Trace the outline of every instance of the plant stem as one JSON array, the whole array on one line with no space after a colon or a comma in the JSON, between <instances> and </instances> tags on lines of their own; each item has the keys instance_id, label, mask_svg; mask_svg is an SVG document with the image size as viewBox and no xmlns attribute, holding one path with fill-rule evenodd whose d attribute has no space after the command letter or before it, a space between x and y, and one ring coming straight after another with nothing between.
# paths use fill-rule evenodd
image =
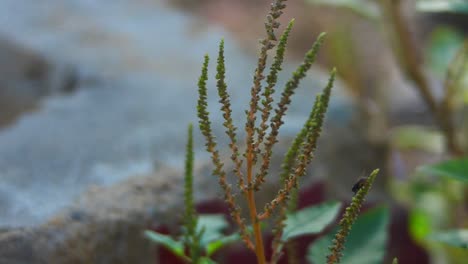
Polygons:
<instances>
[{"instance_id":1,"label":"plant stem","mask_svg":"<svg viewBox=\"0 0 468 264\"><path fill-rule=\"evenodd\" d=\"M456 135L454 125L452 120L453 114L448 108L442 106L440 107L431 91L429 83L417 58L418 51L411 39L411 35L408 29L409 25L401 13L401 0L391 0L382 8L386 9L391 18L401 53L401 59L404 66L405 66L409 76L415 83L418 90L436 122L439 126L444 134L448 150L453 156L459 156L463 154L463 152L456 141Z\"/></svg>"},{"instance_id":2,"label":"plant stem","mask_svg":"<svg viewBox=\"0 0 468 264\"><path fill-rule=\"evenodd\" d=\"M260 225L260 222L257 217L257 211L255 202L254 189L252 188L247 188L247 197L248 205L251 221L253 228L255 240L255 252L257 259L257 264L265 264L266 262L264 246L262 236ZM248 145L247 156L247 181L249 186L253 181L253 152L252 145ZM251 134L252 130L249 129L247 134Z\"/></svg>"}]
</instances>

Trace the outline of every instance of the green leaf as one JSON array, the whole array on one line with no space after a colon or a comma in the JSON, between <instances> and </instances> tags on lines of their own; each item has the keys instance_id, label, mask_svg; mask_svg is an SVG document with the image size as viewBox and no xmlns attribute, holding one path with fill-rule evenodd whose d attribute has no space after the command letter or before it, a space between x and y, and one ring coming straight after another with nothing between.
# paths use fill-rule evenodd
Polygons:
<instances>
[{"instance_id":1,"label":"green leaf","mask_svg":"<svg viewBox=\"0 0 468 264\"><path fill-rule=\"evenodd\" d=\"M330 6L340 8L344 8L349 10L353 12L358 15L368 19L375 20L379 18L380 14L378 6L372 1L364 0L307 0L306 2L313 4Z\"/></svg>"},{"instance_id":2,"label":"green leaf","mask_svg":"<svg viewBox=\"0 0 468 264\"><path fill-rule=\"evenodd\" d=\"M206 250L207 256L210 256L223 247L229 244L240 240L241 236L237 233L226 236L225 236L222 238L209 243L206 247Z\"/></svg>"},{"instance_id":3,"label":"green leaf","mask_svg":"<svg viewBox=\"0 0 468 264\"><path fill-rule=\"evenodd\" d=\"M145 237L146 237L153 242L160 244L169 250L173 253L178 256L184 256L184 250L182 242L178 241L176 241L169 236L167 235L160 234L150 230L146 230L144 233Z\"/></svg>"},{"instance_id":4,"label":"green leaf","mask_svg":"<svg viewBox=\"0 0 468 264\"><path fill-rule=\"evenodd\" d=\"M463 182L468 183L468 158L464 158L445 161L437 164L423 166L418 168L418 171L427 174L438 176L448 177Z\"/></svg>"},{"instance_id":5,"label":"green leaf","mask_svg":"<svg viewBox=\"0 0 468 264\"><path fill-rule=\"evenodd\" d=\"M202 247L206 247L210 243L226 236L222 231L228 227L228 223L225 218L222 214L208 214L206 215L201 215L198 217L197 228L197 233L203 232L200 243Z\"/></svg>"},{"instance_id":6,"label":"green leaf","mask_svg":"<svg viewBox=\"0 0 468 264\"><path fill-rule=\"evenodd\" d=\"M225 235L223 232L229 225L225 218L223 214L207 214L205 215L201 215L198 217L197 228L197 233L204 232L201 233L200 244L205 250L209 257L222 247L239 240L241 236L237 233L229 235Z\"/></svg>"},{"instance_id":7,"label":"green leaf","mask_svg":"<svg viewBox=\"0 0 468 264\"><path fill-rule=\"evenodd\" d=\"M464 0L419 0L416 5L417 10L423 12L442 12L459 13L463 13L468 14L468 1Z\"/></svg>"},{"instance_id":8,"label":"green leaf","mask_svg":"<svg viewBox=\"0 0 468 264\"><path fill-rule=\"evenodd\" d=\"M330 251L329 248L332 244L332 240L334 236L333 234L336 233L337 229L334 229L333 232L329 233L329 234L322 238L321 238L314 243L308 247L307 254L307 259L309 263L317 264L326 263L327 257Z\"/></svg>"},{"instance_id":9,"label":"green leaf","mask_svg":"<svg viewBox=\"0 0 468 264\"><path fill-rule=\"evenodd\" d=\"M383 263L385 253L385 249L388 238L389 210L384 207L379 207L368 211L358 218L358 219L353 226L349 235L346 240L346 245L343 254L344 254L340 262L342 264L379 264ZM329 253L329 247L332 243L332 240L336 231L336 229L326 236L320 239L308 248L308 253L307 258L310 263L326 263L326 257Z\"/></svg>"},{"instance_id":10,"label":"green leaf","mask_svg":"<svg viewBox=\"0 0 468 264\"><path fill-rule=\"evenodd\" d=\"M445 26L440 26L431 32L429 41L429 45L426 53L427 60L430 68L440 77L445 77L448 68L451 62L455 57L455 55L462 45L464 40L463 35L452 28Z\"/></svg>"},{"instance_id":11,"label":"green leaf","mask_svg":"<svg viewBox=\"0 0 468 264\"><path fill-rule=\"evenodd\" d=\"M315 206L308 207L287 216L285 223L285 227L283 233L282 240L286 241L292 238L308 234L316 234L321 232L328 225L335 219L339 212L341 206L341 202L326 202L319 205Z\"/></svg>"},{"instance_id":12,"label":"green leaf","mask_svg":"<svg viewBox=\"0 0 468 264\"><path fill-rule=\"evenodd\" d=\"M458 230L453 230L435 233L429 236L428 235L428 239L437 241L445 243L449 245L466 249L468 249L468 229L462 229Z\"/></svg>"}]
</instances>

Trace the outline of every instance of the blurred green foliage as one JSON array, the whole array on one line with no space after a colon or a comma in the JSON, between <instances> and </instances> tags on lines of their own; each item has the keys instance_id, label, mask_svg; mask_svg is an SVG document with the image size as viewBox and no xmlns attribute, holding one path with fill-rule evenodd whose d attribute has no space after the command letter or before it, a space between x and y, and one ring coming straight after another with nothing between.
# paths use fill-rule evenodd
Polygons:
<instances>
[{"instance_id":1,"label":"blurred green foliage","mask_svg":"<svg viewBox=\"0 0 468 264\"><path fill-rule=\"evenodd\" d=\"M415 42L414 50L409 50L407 54L414 54L423 49L421 64L418 57L412 68L420 71L423 79L427 72L433 78L427 78L427 89L437 87L431 83L443 84L443 98L434 95L434 117L441 124L453 122L453 134L446 125L440 125L440 130L426 125L408 125L393 127L390 136L390 145L397 150L412 155L408 163L411 167L418 158L426 159L430 157L434 158L447 153L452 154L468 153L468 41L465 34L448 25L434 27L425 42ZM448 263L465 263L462 259L468 259L468 253L460 253L435 245L428 238L453 244L462 243L466 230L459 230L449 234L429 236L452 226L467 226L468 219L459 219L467 216L466 208L468 191L466 184L468 180L468 158L461 158L421 167L415 172L410 172L405 181L393 178L389 181L393 198L409 208L409 227L411 235L420 245L424 246L435 261L444 261ZM351 0L306 0L306 2L317 5L328 6L343 9L365 18L390 34L397 23L404 29L409 26L403 11L405 1ZM346 69L340 73L353 91L366 84L359 80L361 72L356 65L359 58L354 57L352 35L351 27L346 24L332 32L332 58L338 67ZM423 13L440 13L446 16L468 14L468 0L416 0L415 11ZM410 37L396 31L396 38L404 44L411 43ZM452 138L461 151L455 151L446 143ZM393 14L394 20L390 19L387 28L382 14ZM397 47L394 54L400 54L402 47ZM441 178L427 177L430 175L443 177ZM424 82L415 82L417 86ZM403 68L408 65L399 65ZM354 94L360 96L359 92Z\"/></svg>"},{"instance_id":2,"label":"blurred green foliage","mask_svg":"<svg viewBox=\"0 0 468 264\"><path fill-rule=\"evenodd\" d=\"M341 8L345 8L351 11L356 14L365 18L375 20L379 18L380 12L378 6L373 3L375 1L363 0L305 0L312 4L328 6L336 7Z\"/></svg>"},{"instance_id":3,"label":"blurred green foliage","mask_svg":"<svg viewBox=\"0 0 468 264\"><path fill-rule=\"evenodd\" d=\"M382 264L386 251L386 247L388 240L388 232L390 217L390 213L387 207L379 207L367 211L360 216L354 224L348 237L340 264ZM337 230L333 230L329 234L313 243L308 249L308 253L307 258L310 263L323 263L323 261L329 253L329 247L334 236Z\"/></svg>"},{"instance_id":4,"label":"blurred green foliage","mask_svg":"<svg viewBox=\"0 0 468 264\"><path fill-rule=\"evenodd\" d=\"M224 216L220 214L213 214L211 215L202 215L198 216L197 227L197 234L200 234L199 241L200 239L200 246L206 256L199 262L204 263L216 263L210 260L212 262L207 262L212 255L224 246L240 240L239 234L235 233L227 236L224 231L229 225ZM178 239L174 239L169 235L160 234L150 230L145 231L145 236L152 241L164 247L182 259L189 260L189 258L185 256L185 247L188 245L184 245L182 236Z\"/></svg>"},{"instance_id":5,"label":"blurred green foliage","mask_svg":"<svg viewBox=\"0 0 468 264\"><path fill-rule=\"evenodd\" d=\"M468 1L464 0L418 0L416 6L419 11L426 12L442 12L459 13L463 13L468 14Z\"/></svg>"},{"instance_id":6,"label":"blurred green foliage","mask_svg":"<svg viewBox=\"0 0 468 264\"><path fill-rule=\"evenodd\" d=\"M325 5L348 9L353 12L364 17L372 19L376 19L380 16L378 7L377 6L377 0L306 0L306 1L314 4ZM464 0L418 0L416 4L417 10L421 12L440 12L459 13L463 13L468 14L468 1Z\"/></svg>"},{"instance_id":7,"label":"blurred green foliage","mask_svg":"<svg viewBox=\"0 0 468 264\"><path fill-rule=\"evenodd\" d=\"M463 43L464 38L462 34L450 27L446 26L440 26L431 32L426 53L427 63L431 70L440 78L444 78L447 72L447 70L452 60L454 59L457 52Z\"/></svg>"},{"instance_id":8,"label":"blurred green foliage","mask_svg":"<svg viewBox=\"0 0 468 264\"><path fill-rule=\"evenodd\" d=\"M468 249L468 229L462 229L458 230L453 230L447 231L437 232L429 236L428 239L433 240L440 242L442 242L452 246L459 247L464 249Z\"/></svg>"},{"instance_id":9,"label":"blurred green foliage","mask_svg":"<svg viewBox=\"0 0 468 264\"><path fill-rule=\"evenodd\" d=\"M325 227L335 220L339 212L341 206L341 202L334 202L330 201L315 206L311 206L300 210L290 214L288 214L285 224L282 240L286 241L292 238L298 237L303 235L312 234L316 234L322 232Z\"/></svg>"},{"instance_id":10,"label":"blurred green foliage","mask_svg":"<svg viewBox=\"0 0 468 264\"><path fill-rule=\"evenodd\" d=\"M464 157L466 158L455 159L442 162L436 164L428 165L423 166L419 168L419 171L423 173L438 176L448 177L468 184L468 158Z\"/></svg>"}]
</instances>

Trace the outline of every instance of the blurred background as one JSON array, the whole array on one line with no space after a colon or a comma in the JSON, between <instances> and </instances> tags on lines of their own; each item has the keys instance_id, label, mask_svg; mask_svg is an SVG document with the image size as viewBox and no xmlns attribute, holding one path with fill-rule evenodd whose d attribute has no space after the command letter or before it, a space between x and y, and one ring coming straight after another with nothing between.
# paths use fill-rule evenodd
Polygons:
<instances>
[{"instance_id":1,"label":"blurred background","mask_svg":"<svg viewBox=\"0 0 468 264\"><path fill-rule=\"evenodd\" d=\"M258 40L264 36L264 23L270 0L0 0L0 263L171 263L175 261L155 257L154 247L140 235L145 228L170 228L180 217L183 160L187 124L196 122L197 83L204 54L208 53L215 62L219 40L224 37L228 88L237 124L242 128L259 46ZM316 157L304 182L299 203L304 206L331 199L349 201L352 195L351 188L358 177L380 167L382 172L370 196L368 208L385 203L390 211L382 263L389 263L393 257L399 257L401 263L467 263L467 233L458 246L446 245L437 239L427 239L431 234L448 229L466 230L468 223L468 162L466 158L468 140L468 1L444 0L298 0L287 2L280 29L291 19L295 21L277 91L281 88L320 32L328 33L317 62L301 85L288 112L274 159L280 163L285 150L306 119L316 93L325 85L331 68L337 67L339 76ZM204 152L204 141L196 128L195 141L197 196L200 211L219 212L225 210L219 203L220 191L210 172L209 156ZM222 151L227 151L214 83L214 66L210 64L209 106ZM254 262L254 258L237 245L224 251L221 263ZM445 160L456 161L455 171L437 173L431 165ZM269 199L277 186L273 167L272 178L261 199ZM318 236L300 240L303 254Z\"/></svg>"}]
</instances>

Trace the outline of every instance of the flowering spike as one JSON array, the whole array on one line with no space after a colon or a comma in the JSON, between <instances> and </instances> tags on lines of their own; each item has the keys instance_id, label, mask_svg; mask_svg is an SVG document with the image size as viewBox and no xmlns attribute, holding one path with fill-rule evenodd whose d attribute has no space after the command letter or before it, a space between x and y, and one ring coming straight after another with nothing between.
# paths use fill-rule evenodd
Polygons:
<instances>
[{"instance_id":1,"label":"flowering spike","mask_svg":"<svg viewBox=\"0 0 468 264\"><path fill-rule=\"evenodd\" d=\"M322 32L318 37L313 46L306 54L303 63L298 67L289 81L287 82L281 98L275 110L276 115L272 117L270 124L271 130L264 144L265 149L262 158L262 164L259 172L256 176L253 186L254 189L259 189L260 185L265 181L265 176L267 175L270 164L272 149L277 140L280 127L283 123L282 119L286 112L291 101L291 97L294 93L300 82L305 76L307 72L315 61L317 54L326 34Z\"/></svg>"},{"instance_id":2,"label":"flowering spike","mask_svg":"<svg viewBox=\"0 0 468 264\"><path fill-rule=\"evenodd\" d=\"M227 85L225 82L225 70L224 47L224 39L222 39L219 45L219 50L217 64L217 73L216 77L217 81L217 86L218 94L220 98L221 108L225 121L223 124L226 129L226 133L230 140L230 146L232 153L231 158L235 165L234 172L238 179L238 183L239 189L244 193L245 187L243 176L241 169L242 165L242 161L239 157L239 152L237 144L237 137L236 133L237 127L233 124L230 97L227 91Z\"/></svg>"},{"instance_id":3,"label":"flowering spike","mask_svg":"<svg viewBox=\"0 0 468 264\"><path fill-rule=\"evenodd\" d=\"M335 236L332 246L330 248L330 253L327 257L327 264L339 263L340 260L343 254L344 246L347 235L348 236L352 226L359 214L361 208L364 202L365 198L369 191L380 169L376 169L371 173L362 186L357 192L353 198L351 203L346 209L339 223L340 229Z\"/></svg>"},{"instance_id":4,"label":"flowering spike","mask_svg":"<svg viewBox=\"0 0 468 264\"><path fill-rule=\"evenodd\" d=\"M290 197L291 191L297 187L297 182L298 178L304 175L307 167L313 157L313 153L315 150L317 145L317 141L320 135L325 113L328 107L331 89L333 85L336 73L336 69L333 69L327 85L322 92L322 95L318 96L314 104L307 126L307 133L303 143L301 152L298 156L294 168L290 170L289 175L282 189L280 189L276 197L271 202L266 205L263 213L259 215L259 219L265 219L269 217L273 211L278 205L285 206Z\"/></svg>"},{"instance_id":5,"label":"flowering spike","mask_svg":"<svg viewBox=\"0 0 468 264\"><path fill-rule=\"evenodd\" d=\"M248 159L251 155L255 164L257 151L258 144L254 144L256 113L258 109L259 96L261 92L261 81L266 77L263 75L266 64L268 51L274 48L276 40L274 29L278 27L279 25L276 19L280 17L282 10L287 6L283 3L287 0L277 0L271 4L269 13L267 16L267 20L265 23L265 30L267 34L266 38L260 41L261 45L260 54L258 58L257 67L254 74L253 85L251 89L251 96L245 129L247 133L246 140L247 149L244 155L244 157Z\"/></svg>"},{"instance_id":6,"label":"flowering spike","mask_svg":"<svg viewBox=\"0 0 468 264\"><path fill-rule=\"evenodd\" d=\"M197 219L196 211L194 207L193 188L193 165L194 161L193 142L193 132L192 124L189 124L188 131L188 138L186 148L185 170L184 185L184 202L185 206L184 225L186 229L186 233L184 234L185 246L188 247L191 259L196 262L200 256L199 240L196 233Z\"/></svg>"},{"instance_id":7,"label":"flowering spike","mask_svg":"<svg viewBox=\"0 0 468 264\"><path fill-rule=\"evenodd\" d=\"M261 143L263 142L268 127L267 123L272 109L271 105L273 101L274 88L277 82L278 77L278 73L282 70L281 66L284 58L284 55L289 35L292 28L294 24L294 18L289 23L287 27L281 37L277 48L276 53L273 64L270 69L270 72L266 79L267 85L262 95L264 98L262 101L262 106L261 113L262 119L260 124L258 130L257 140L255 149L258 151Z\"/></svg>"},{"instance_id":8,"label":"flowering spike","mask_svg":"<svg viewBox=\"0 0 468 264\"><path fill-rule=\"evenodd\" d=\"M309 130L313 120L318 110L319 102L321 99L320 93L316 98L312 111L310 113L309 117L304 124L302 129L296 136L286 155L282 164L282 171L280 175L280 182L285 185L289 175L296 163L297 158ZM286 206L281 206L275 221L275 229L273 233L273 249L280 249L286 241L282 241L281 239L284 227L284 222L286 219L286 213L294 211L296 209L298 196L298 187L296 184L291 191L290 200L289 204ZM288 253L288 259L294 260L297 258L293 256L289 257L290 253L294 253L294 248L287 245ZM278 260L281 252L277 251L273 251L273 259ZM292 241L287 242L292 244Z\"/></svg>"},{"instance_id":9,"label":"flowering spike","mask_svg":"<svg viewBox=\"0 0 468 264\"><path fill-rule=\"evenodd\" d=\"M205 59L202 68L202 72L198 83L199 91L199 96L197 108L200 129L206 140L206 150L211 154L211 158L214 165L213 174L218 176L218 181L225 195L225 199L227 203L233 219L239 226L241 235L243 240L249 248L253 248L253 247L244 219L241 217L239 208L235 201L231 186L226 182L226 174L223 168L223 164L221 161L219 153L216 149L217 144L211 130L211 123L209 119L209 114L207 110L207 95L206 80L208 79L207 74L207 70L209 59L208 55L205 55Z\"/></svg>"}]
</instances>

